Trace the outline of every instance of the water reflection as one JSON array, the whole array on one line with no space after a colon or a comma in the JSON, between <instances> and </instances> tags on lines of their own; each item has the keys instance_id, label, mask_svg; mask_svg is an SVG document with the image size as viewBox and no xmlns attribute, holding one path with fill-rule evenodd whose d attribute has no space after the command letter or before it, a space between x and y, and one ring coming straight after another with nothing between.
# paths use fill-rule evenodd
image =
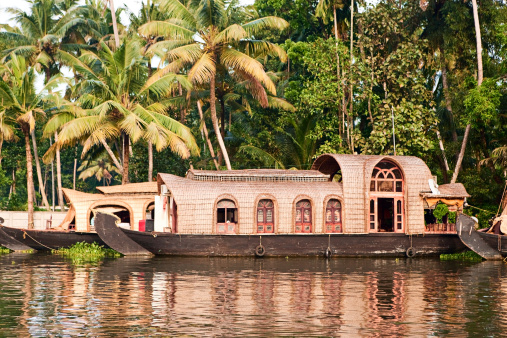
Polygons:
<instances>
[{"instance_id":1,"label":"water reflection","mask_svg":"<svg viewBox=\"0 0 507 338\"><path fill-rule=\"evenodd\" d=\"M75 265L61 257L49 255L11 254L0 256L0 332L7 336L39 337L56 336L165 336L169 335L214 336L288 336L426 336L433 335L472 336L499 335L507 330L507 265L499 262L486 262L471 264L433 260L337 259L329 261L316 259L156 258L122 258L89 265Z\"/></svg>"}]
</instances>

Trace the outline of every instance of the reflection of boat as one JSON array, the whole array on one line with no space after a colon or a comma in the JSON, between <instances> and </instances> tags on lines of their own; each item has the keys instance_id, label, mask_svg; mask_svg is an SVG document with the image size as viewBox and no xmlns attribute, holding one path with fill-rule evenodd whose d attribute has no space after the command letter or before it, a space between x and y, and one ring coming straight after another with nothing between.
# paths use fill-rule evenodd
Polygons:
<instances>
[{"instance_id":1,"label":"reflection of boat","mask_svg":"<svg viewBox=\"0 0 507 338\"><path fill-rule=\"evenodd\" d=\"M39 250L47 250L68 247L78 242L92 243L96 242L101 245L106 245L104 241L98 236L94 229L95 213L99 211L113 214L119 218L123 227L145 230L146 222L151 223L147 219L151 219L154 201L153 195L157 192L157 185L154 181L146 183L136 183L119 186L97 187L101 194L90 194L68 189L62 189L70 207L66 216L60 225L49 229L25 229L2 226L0 230L0 244L12 250L19 251L32 249Z\"/></svg>"},{"instance_id":2,"label":"reflection of boat","mask_svg":"<svg viewBox=\"0 0 507 338\"><path fill-rule=\"evenodd\" d=\"M476 221L467 215L460 215L458 221L458 234L465 245L485 259L492 260L500 260L507 255L507 235L501 231L501 227L503 226L507 228L507 222L504 226L503 223L507 221L507 206L498 221L494 223L491 227L487 229L475 230Z\"/></svg>"},{"instance_id":3,"label":"reflection of boat","mask_svg":"<svg viewBox=\"0 0 507 338\"><path fill-rule=\"evenodd\" d=\"M418 158L405 156L372 156L325 154L316 159L311 170L247 170L217 171L189 170L185 178L167 174L158 174L158 194L155 198L154 231L138 231L134 229L120 229L114 225L113 219L95 223L98 234L103 230L110 236L106 243L120 251L128 238L153 254L222 256L331 256L391 256L436 255L460 251L466 248L460 241L453 226L438 229L424 224L425 209L430 209L440 202L447 204L452 211L460 211L468 194L461 184L435 185L427 186L433 176L424 162Z\"/></svg>"}]
</instances>

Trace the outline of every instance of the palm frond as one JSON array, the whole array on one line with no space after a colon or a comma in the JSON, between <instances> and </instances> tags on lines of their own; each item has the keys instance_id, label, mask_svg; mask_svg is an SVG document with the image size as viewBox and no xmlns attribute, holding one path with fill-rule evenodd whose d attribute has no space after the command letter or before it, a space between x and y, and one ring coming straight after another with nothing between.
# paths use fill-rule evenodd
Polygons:
<instances>
[{"instance_id":1,"label":"palm frond","mask_svg":"<svg viewBox=\"0 0 507 338\"><path fill-rule=\"evenodd\" d=\"M285 169L285 167L282 162L275 158L275 157L264 150L259 148L252 145L244 145L239 148L238 152L246 154L250 156L254 159L261 161L265 166L273 167L274 166L278 168Z\"/></svg>"},{"instance_id":2,"label":"palm frond","mask_svg":"<svg viewBox=\"0 0 507 338\"><path fill-rule=\"evenodd\" d=\"M228 49L223 52L221 59L222 64L232 69L237 69L249 74L261 82L265 86L268 91L274 95L276 95L276 88L274 84L265 72L261 63L247 55L236 50Z\"/></svg>"},{"instance_id":3,"label":"palm frond","mask_svg":"<svg viewBox=\"0 0 507 338\"><path fill-rule=\"evenodd\" d=\"M289 26L288 22L284 19L272 16L268 16L254 20L242 25L242 26L248 33L251 36L257 35L259 32L263 32L267 29L275 29L281 31L285 30Z\"/></svg>"},{"instance_id":4,"label":"palm frond","mask_svg":"<svg viewBox=\"0 0 507 338\"><path fill-rule=\"evenodd\" d=\"M192 83L196 83L201 84L209 82L210 78L211 78L212 74L216 72L216 66L214 61L209 53L204 53L200 58L193 66L188 73L188 78Z\"/></svg>"},{"instance_id":5,"label":"palm frond","mask_svg":"<svg viewBox=\"0 0 507 338\"><path fill-rule=\"evenodd\" d=\"M187 40L192 38L195 33L196 32L185 27L172 23L164 21L151 21L141 26L138 30L139 34L146 37L155 36L162 36L171 39L183 39Z\"/></svg>"}]
</instances>

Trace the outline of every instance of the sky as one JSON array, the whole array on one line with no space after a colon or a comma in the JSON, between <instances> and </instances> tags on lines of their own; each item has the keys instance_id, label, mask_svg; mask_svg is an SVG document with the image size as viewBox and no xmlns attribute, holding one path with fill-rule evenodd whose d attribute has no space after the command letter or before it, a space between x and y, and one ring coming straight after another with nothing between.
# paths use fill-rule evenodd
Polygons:
<instances>
[{"instance_id":1,"label":"sky","mask_svg":"<svg viewBox=\"0 0 507 338\"><path fill-rule=\"evenodd\" d=\"M8 23L9 13L6 13L6 8L11 7L15 7L27 11L29 7L29 5L26 1L22 0L0 0L0 24ZM146 0L114 0L115 7L123 7L125 4L129 10L134 13L138 13L140 9L142 2L146 3ZM253 4L254 0L242 0L239 2L243 5ZM127 16L124 12L120 19L124 24L127 23ZM85 2L84 0L81 0L81 4Z\"/></svg>"}]
</instances>

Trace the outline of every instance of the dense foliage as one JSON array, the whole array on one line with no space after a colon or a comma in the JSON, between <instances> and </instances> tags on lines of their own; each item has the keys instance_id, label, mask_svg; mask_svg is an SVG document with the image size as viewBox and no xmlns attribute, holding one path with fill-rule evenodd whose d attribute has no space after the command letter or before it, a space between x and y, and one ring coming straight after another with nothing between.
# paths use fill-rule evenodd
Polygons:
<instances>
[{"instance_id":1,"label":"dense foliage","mask_svg":"<svg viewBox=\"0 0 507 338\"><path fill-rule=\"evenodd\" d=\"M191 167L206 169L247 168L308 168L316 156L325 152L412 155L422 157L442 184L449 182L457 164L467 124L470 130L458 178L472 196L469 203L494 214L502 197L507 167L507 4L498 0L477 0L481 37L483 70L479 72L473 1L449 0L405 1L347 1L256 0L253 6L242 6L236 0L145 0L140 13L129 13L127 8L116 9L117 21L122 10L128 12L129 22L116 22L120 40L115 40L111 11L102 0L34 0L28 13L11 9L12 21L0 23L0 190L0 209L26 210L30 176L33 171L36 206L44 207L44 194L52 204L58 197L58 176L62 186L90 192L98 185L152 180L159 171L182 175ZM32 149L33 162L24 149Z\"/></svg>"}]
</instances>

